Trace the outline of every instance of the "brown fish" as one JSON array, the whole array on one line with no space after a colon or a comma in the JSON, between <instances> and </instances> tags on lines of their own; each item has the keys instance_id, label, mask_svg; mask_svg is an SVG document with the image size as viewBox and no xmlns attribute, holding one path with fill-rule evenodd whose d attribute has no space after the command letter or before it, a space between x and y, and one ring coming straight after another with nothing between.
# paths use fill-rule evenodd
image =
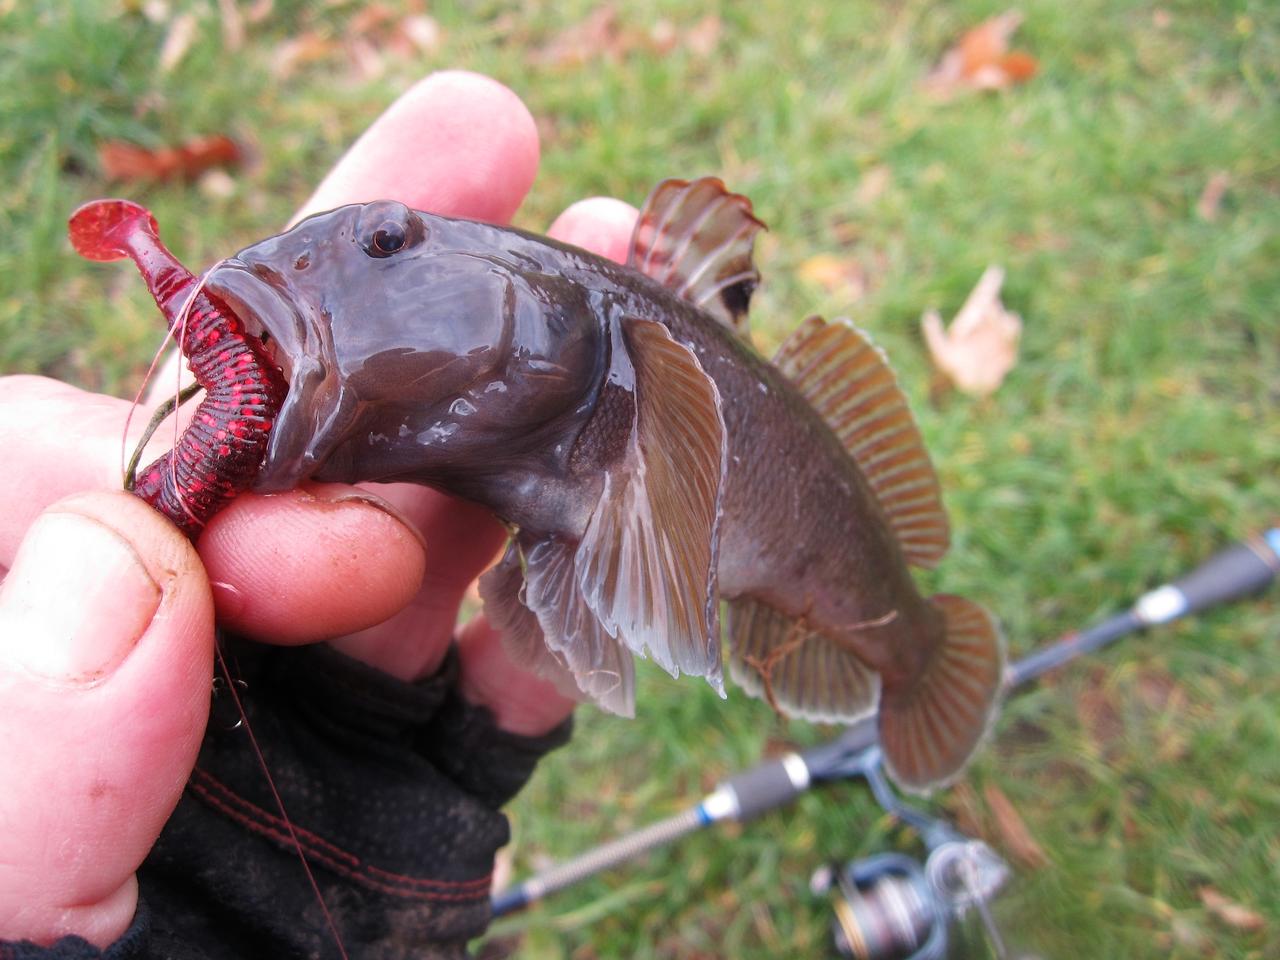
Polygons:
<instances>
[{"instance_id":1,"label":"brown fish","mask_svg":"<svg viewBox=\"0 0 1280 960\"><path fill-rule=\"evenodd\" d=\"M288 381L255 489L280 490L306 480L419 482L485 504L512 526L506 556L481 581L487 610L521 662L612 711L630 715L634 700L633 654L649 655L670 672L700 674L722 692L720 601L725 601L730 673L741 687L795 716L845 723L879 708L880 739L889 770L902 786L922 791L953 779L974 752L995 711L1004 657L998 627L981 607L955 596L921 597L907 566L938 563L950 539L936 479L900 388L880 352L851 324L810 318L769 363L746 340L746 310L758 277L751 254L758 223L747 200L706 179L659 184L642 211L627 266L518 230L428 215L389 201L338 208L246 249L208 274L204 291L232 311Z\"/></svg>"}]
</instances>

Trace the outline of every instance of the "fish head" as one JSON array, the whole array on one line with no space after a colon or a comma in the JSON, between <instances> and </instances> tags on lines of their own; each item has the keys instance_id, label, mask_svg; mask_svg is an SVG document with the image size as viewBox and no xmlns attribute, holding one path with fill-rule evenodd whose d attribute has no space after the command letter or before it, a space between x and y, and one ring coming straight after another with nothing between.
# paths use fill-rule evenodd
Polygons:
<instances>
[{"instance_id":1,"label":"fish head","mask_svg":"<svg viewBox=\"0 0 1280 960\"><path fill-rule=\"evenodd\" d=\"M246 248L209 274L208 288L229 303L285 377L288 387L256 489L283 490L309 478L344 481L410 479L430 481L447 472L478 469L498 451L515 455L583 410L603 373L604 339L584 291L520 252L524 235L495 226L423 214L393 200L346 206L306 219L288 231Z\"/></svg>"}]
</instances>

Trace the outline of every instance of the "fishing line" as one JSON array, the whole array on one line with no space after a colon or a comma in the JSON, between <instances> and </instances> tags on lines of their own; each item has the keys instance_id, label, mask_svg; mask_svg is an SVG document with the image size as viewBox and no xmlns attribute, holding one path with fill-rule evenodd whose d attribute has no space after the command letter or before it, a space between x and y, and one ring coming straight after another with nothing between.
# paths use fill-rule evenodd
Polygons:
<instances>
[{"instance_id":1,"label":"fishing line","mask_svg":"<svg viewBox=\"0 0 1280 960\"><path fill-rule=\"evenodd\" d=\"M280 814L307 879L333 938L341 960L350 960L335 921L327 905L284 804L254 733L241 699L235 688L236 684L231 675L220 645L215 642L215 653L219 667L226 681L228 690L243 722L243 727L254 755L267 783L275 805Z\"/></svg>"}]
</instances>

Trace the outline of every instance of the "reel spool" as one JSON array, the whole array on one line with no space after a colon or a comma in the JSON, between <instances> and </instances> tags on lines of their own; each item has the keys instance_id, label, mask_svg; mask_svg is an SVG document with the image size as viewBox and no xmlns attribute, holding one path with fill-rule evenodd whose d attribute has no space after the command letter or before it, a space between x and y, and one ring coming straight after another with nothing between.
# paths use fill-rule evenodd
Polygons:
<instances>
[{"instance_id":1,"label":"reel spool","mask_svg":"<svg viewBox=\"0 0 1280 960\"><path fill-rule=\"evenodd\" d=\"M933 848L923 866L916 859L900 853L879 854L838 867L826 867L816 872L809 886L818 895L834 888L832 934L838 955L863 960L943 960L948 952L950 927L974 908L979 912L988 939L997 957L1008 956L988 907L1010 875L1007 865L985 844L953 834Z\"/></svg>"}]
</instances>

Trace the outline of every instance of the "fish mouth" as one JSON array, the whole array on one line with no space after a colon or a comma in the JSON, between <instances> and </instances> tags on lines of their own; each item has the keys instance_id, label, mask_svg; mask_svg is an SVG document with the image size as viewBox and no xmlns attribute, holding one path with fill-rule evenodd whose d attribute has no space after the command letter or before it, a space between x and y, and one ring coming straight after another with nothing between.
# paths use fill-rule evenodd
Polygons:
<instances>
[{"instance_id":1,"label":"fish mouth","mask_svg":"<svg viewBox=\"0 0 1280 960\"><path fill-rule=\"evenodd\" d=\"M341 403L335 373L337 366L330 337L323 334L328 327L320 322L320 308L296 290L275 270L253 266L238 258L231 258L218 265L206 279L206 289L231 309L268 361L280 370L288 388L271 430L266 456L252 489L257 492L277 492L295 487L322 467L324 458L320 441Z\"/></svg>"}]
</instances>

